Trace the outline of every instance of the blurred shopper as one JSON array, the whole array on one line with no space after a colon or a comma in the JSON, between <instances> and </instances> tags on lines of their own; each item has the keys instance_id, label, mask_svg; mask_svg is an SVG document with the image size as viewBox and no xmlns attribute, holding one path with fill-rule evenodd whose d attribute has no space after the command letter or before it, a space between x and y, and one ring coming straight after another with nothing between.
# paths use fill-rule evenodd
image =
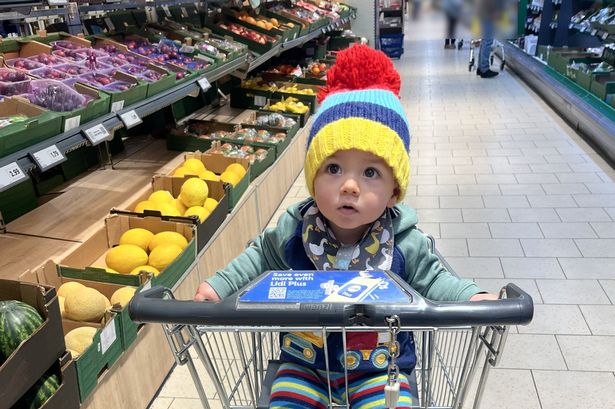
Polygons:
<instances>
[{"instance_id":1,"label":"blurred shopper","mask_svg":"<svg viewBox=\"0 0 615 409\"><path fill-rule=\"evenodd\" d=\"M442 4L442 8L446 16L447 20L447 31L444 48L447 49L452 49L456 48L456 40L455 35L457 24L459 20L461 13L463 0L443 0Z\"/></svg>"},{"instance_id":2,"label":"blurred shopper","mask_svg":"<svg viewBox=\"0 0 615 409\"><path fill-rule=\"evenodd\" d=\"M495 21L500 11L497 0L477 0L477 11L481 26L481 44L479 53L477 74L482 78L491 78L497 76L498 72L490 70L490 56L492 47L494 42L495 30Z\"/></svg>"}]
</instances>

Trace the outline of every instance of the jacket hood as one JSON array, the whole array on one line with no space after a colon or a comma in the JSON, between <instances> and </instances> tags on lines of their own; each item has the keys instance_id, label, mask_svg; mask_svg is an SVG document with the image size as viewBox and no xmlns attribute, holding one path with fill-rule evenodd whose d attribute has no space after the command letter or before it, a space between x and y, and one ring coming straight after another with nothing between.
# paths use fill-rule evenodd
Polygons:
<instances>
[{"instance_id":1,"label":"jacket hood","mask_svg":"<svg viewBox=\"0 0 615 409\"><path fill-rule=\"evenodd\" d=\"M394 234L400 234L415 227L418 222L418 217L415 209L403 204L397 204L393 209L393 226ZM299 224L303 219L303 214L306 209L311 206L314 201L313 198L309 198L289 206L286 212L292 216Z\"/></svg>"}]
</instances>

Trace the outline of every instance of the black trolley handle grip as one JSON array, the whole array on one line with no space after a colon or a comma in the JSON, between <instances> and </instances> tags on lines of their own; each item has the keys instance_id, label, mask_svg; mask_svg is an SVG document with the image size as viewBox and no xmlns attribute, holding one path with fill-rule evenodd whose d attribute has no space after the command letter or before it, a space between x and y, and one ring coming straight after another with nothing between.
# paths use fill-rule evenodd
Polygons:
<instances>
[{"instance_id":1,"label":"black trolley handle grip","mask_svg":"<svg viewBox=\"0 0 615 409\"><path fill-rule=\"evenodd\" d=\"M288 308L278 309L248 308L237 308L237 299L241 291L219 302L203 302L169 299L162 298L168 290L158 286L136 294L129 305L129 313L132 320L141 323L165 323L195 325L243 326L286 326L295 327L348 326L353 325L386 326L386 318L397 314L403 326L432 327L455 327L489 325L523 325L529 323L533 316L533 302L531 296L512 283L503 287L504 298L492 301L464 302L438 302L427 300L413 290L409 290L413 299L412 303L398 304L367 304L311 303L294 304Z\"/></svg>"}]
</instances>

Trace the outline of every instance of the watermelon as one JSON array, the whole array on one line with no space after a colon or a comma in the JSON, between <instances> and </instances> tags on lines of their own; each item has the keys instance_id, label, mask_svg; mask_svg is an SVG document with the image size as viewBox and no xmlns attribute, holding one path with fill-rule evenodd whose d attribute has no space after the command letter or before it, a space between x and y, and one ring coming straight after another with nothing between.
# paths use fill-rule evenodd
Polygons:
<instances>
[{"instance_id":1,"label":"watermelon","mask_svg":"<svg viewBox=\"0 0 615 409\"><path fill-rule=\"evenodd\" d=\"M4 362L13 352L17 347L42 325L43 319L35 308L23 302L14 300L0 301L0 362Z\"/></svg>"},{"instance_id":2,"label":"watermelon","mask_svg":"<svg viewBox=\"0 0 615 409\"><path fill-rule=\"evenodd\" d=\"M37 409L43 406L48 399L57 391L60 385L59 377L51 371L49 371L39 379L13 407L13 409Z\"/></svg>"}]
</instances>

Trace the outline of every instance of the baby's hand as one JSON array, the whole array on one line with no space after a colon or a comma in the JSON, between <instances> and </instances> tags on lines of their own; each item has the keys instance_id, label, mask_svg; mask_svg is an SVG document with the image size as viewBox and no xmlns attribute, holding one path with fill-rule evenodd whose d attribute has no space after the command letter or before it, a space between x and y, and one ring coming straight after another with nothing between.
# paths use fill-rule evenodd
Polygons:
<instances>
[{"instance_id":1,"label":"baby's hand","mask_svg":"<svg viewBox=\"0 0 615 409\"><path fill-rule=\"evenodd\" d=\"M470 301L474 301L493 300L498 300L498 296L494 294L488 293L479 293L474 295L468 300Z\"/></svg>"},{"instance_id":2,"label":"baby's hand","mask_svg":"<svg viewBox=\"0 0 615 409\"><path fill-rule=\"evenodd\" d=\"M194 297L194 301L220 301L221 299L211 286L206 282L202 282L199 286L196 293Z\"/></svg>"}]
</instances>

